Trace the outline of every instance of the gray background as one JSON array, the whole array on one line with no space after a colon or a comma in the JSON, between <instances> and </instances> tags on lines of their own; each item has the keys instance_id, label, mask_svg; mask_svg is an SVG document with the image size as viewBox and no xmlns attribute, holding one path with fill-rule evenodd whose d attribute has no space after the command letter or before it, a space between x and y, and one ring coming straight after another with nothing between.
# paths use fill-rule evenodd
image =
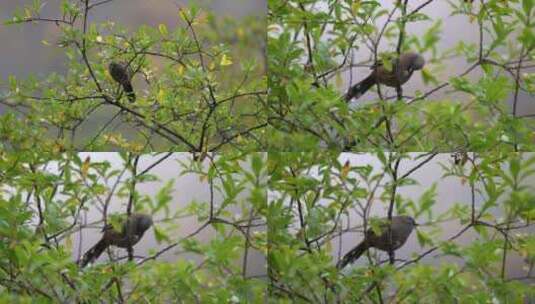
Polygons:
<instances>
[{"instance_id":1,"label":"gray background","mask_svg":"<svg viewBox=\"0 0 535 304\"><path fill-rule=\"evenodd\" d=\"M10 75L14 75L18 77L27 77L31 74L44 76L51 72L60 72L65 70L65 57L63 49L53 46L58 37L58 29L54 23L42 23L40 24L28 24L7 26L0 24L0 83ZM156 27L160 24L166 24L169 30L178 25L178 7L193 3L216 12L220 15L239 18L251 15L257 15L265 18L267 7L266 0L205 0L197 1L175 0L116 0L110 3L94 8L90 17L90 22L109 21L114 21L134 31L139 25L147 25ZM11 19L12 14L17 7L32 3L32 0L0 0L0 17L2 21ZM58 7L60 0L48 0L42 11L42 17L60 17ZM43 46L42 39L50 42L51 46Z\"/></svg>"},{"instance_id":2,"label":"gray background","mask_svg":"<svg viewBox=\"0 0 535 304\"><path fill-rule=\"evenodd\" d=\"M441 34L437 43L437 47L439 54L454 48L459 42L463 41L467 44L472 43L478 43L479 33L477 22L470 23L467 16L451 16L452 10L447 1L434 1L419 12L430 16L431 21L420 21L407 24L406 29L407 36L414 35L421 37L433 24L437 20L442 20ZM432 63L425 66L438 79L439 84L448 81L450 77L457 76L466 70L474 62L468 63L464 58L458 57L445 59L441 64ZM413 96L416 90L423 92L429 91L437 85L431 84L424 85L420 72L416 72L410 80L403 86L405 95ZM521 115L535 114L535 102L533 97L520 90L516 114ZM451 87L446 87L428 97L432 100L441 100L445 97L452 101L465 100L469 98L466 94L450 94ZM371 53L368 48L360 43L356 44L361 47L354 52L355 63L367 60ZM363 79L371 72L368 67L352 68L353 79L352 85ZM379 52L395 52L397 39L390 42L383 38L382 42L379 46ZM342 74L343 84L339 89L345 93L351 84L349 83L350 73L346 71ZM481 68L477 68L465 77L475 81L482 76ZM423 0L410 0L407 12L411 11L427 1ZM377 99L377 94L369 92L353 103ZM391 10L394 6L395 1L383 0L381 2L384 9ZM395 96L395 90L382 86L384 96ZM520 44L516 42L515 36L519 33L513 31L510 36L512 46L520 48ZM387 20L387 16L383 16L377 20L376 24L380 29ZM484 46L490 39L488 33L484 33ZM428 62L432 57L430 52L423 54ZM513 94L511 92L508 104L512 105ZM326 7L318 6L316 10L325 10ZM507 54L506 50L499 50L502 55ZM476 9L479 1L474 1L474 6ZM535 71L535 69L531 68L523 71ZM505 73L506 77L510 77L509 73ZM393 16L399 16L399 11ZM329 39L328 35L325 39Z\"/></svg>"},{"instance_id":3,"label":"gray background","mask_svg":"<svg viewBox=\"0 0 535 304\"><path fill-rule=\"evenodd\" d=\"M438 155L410 176L417 181L417 185L399 187L397 193L405 199L409 198L417 203L420 196L436 182L437 190L436 202L432 209L434 216L443 213L457 203L464 206L470 206L471 198L471 191L468 183L464 183L459 177L441 177L444 173L440 164L450 167L453 160L448 152ZM352 166L359 166L372 165L374 174L380 173L382 163L372 154L360 154L342 153L338 160L342 165L348 160ZM396 251L396 258L407 260L411 258L412 254L420 254L431 247L420 248L415 231L413 231L406 244ZM522 258L510 252L507 257L506 271L508 277L518 277L526 275ZM347 232L342 235L342 246L341 255L343 255L358 244L363 238L363 234L359 232ZM440 235L440 240L445 240L459 232L463 227L458 220L452 220L438 224L442 231ZM445 257L438 255L441 251L437 250L420 261L420 262L438 265L445 261L457 263L462 265L462 260L451 257ZM370 216L386 217L388 205L380 200L381 191L377 191L372 206ZM462 247L474 241L479 235L470 230L454 241ZM402 175L421 161L421 160L403 160L400 165L398 172ZM335 237L331 242L333 263L338 255L339 238ZM350 216L351 227L361 226L362 222L360 216L351 211ZM433 228L426 226L427 218L423 216L415 220L420 224L425 225L417 228L425 231ZM487 197L476 194L476 209ZM356 267L368 264L367 259L361 258L355 263ZM534 233L535 229L532 225L530 229L516 230L512 234L519 232ZM317 168L312 168L309 176L318 177ZM269 192L270 199L281 196L275 192ZM321 199L319 203L327 205L333 201ZM384 260L388 259L387 253L381 253L380 258ZM531 188L535 180L535 175L529 179ZM351 173L350 177L357 178L363 188L362 180ZM296 221L292 228L297 231L299 225ZM495 210L493 214L498 218L502 215ZM382 183L383 184L391 179L386 176ZM411 153L412 159L419 153ZM502 200L508 196L502 195ZM341 227L346 228L345 224Z\"/></svg>"},{"instance_id":4,"label":"gray background","mask_svg":"<svg viewBox=\"0 0 535 304\"><path fill-rule=\"evenodd\" d=\"M43 79L52 73L65 74L67 69L67 59L64 49L56 46L61 33L56 25L50 22L28 23L7 26L2 23L11 19L15 10L31 4L33 0L0 0L0 53L0 99L6 94L8 87L8 76L13 75L21 81L31 76ZM157 28L159 24L165 24L170 32L179 25L179 8L192 4L215 13L221 17L236 18L240 19L253 16L266 20L267 0L199 0L195 1L179 0L115 0L92 9L89 15L89 22L99 22L112 21L125 27L132 32L142 25L148 25ZM87 118L79 128L75 141L75 145L80 144L93 137L102 124L110 119L116 111L108 106L100 108ZM122 120L117 120L107 128L121 133L127 140L134 140L138 133L132 125L123 123ZM59 6L62 0L48 0L40 13L42 18L61 18ZM250 59L263 60L265 66L265 45L259 45L249 53ZM166 151L168 143L155 135L153 141L155 151ZM0 103L0 115L14 110ZM52 136L57 136L55 128L50 128L48 133ZM145 84L138 80L134 85L143 88ZM89 3L96 3L100 0L93 0ZM51 45L46 45L41 41L46 41Z\"/></svg>"},{"instance_id":5,"label":"gray background","mask_svg":"<svg viewBox=\"0 0 535 304\"><path fill-rule=\"evenodd\" d=\"M205 180L201 180L199 175L191 173L181 175L183 168L179 162L190 162L192 156L188 153L175 153L150 171L152 175L157 176L161 181L140 183L136 187L140 194L154 197L161 187L174 178L173 199L169 206L172 214L177 210L185 208L193 201L201 203L210 201L209 183ZM93 246L100 238L101 234L102 222L90 228L84 228L81 233L76 232L72 235L73 253L73 259L78 259L79 255ZM195 216L173 220L179 227L168 232L171 239L175 240L185 237L199 228L205 222L199 222ZM134 246L134 255L149 256L149 250L160 250L168 246L165 242L158 244L154 236L154 231L151 227L145 234L140 242ZM247 270L248 275L253 276L265 275L266 271L266 262L264 256L259 252L253 249L249 251ZM113 169L124 169L123 161L116 152L101 152L99 153L79 153L82 160L89 156L92 162L99 162L106 161L110 163ZM203 257L195 254L183 252L179 245L159 257L159 261L175 261L179 259L191 260L197 263L202 261ZM125 214L128 198L121 198L114 196L111 201L108 214L116 213ZM84 218L87 223L94 223L103 219L95 204L88 204L89 210ZM139 173L164 155L145 155L140 158L138 169ZM212 227L207 227L193 238L202 243L207 243L215 236ZM163 231L170 224L159 221L166 216L161 212L153 216L156 225L160 226ZM223 195L214 188L214 202L217 207L224 199ZM237 200L245 200L249 194L247 189L238 196ZM115 248L121 258L126 255L126 250ZM98 260L100 262L108 260L107 254L104 253ZM234 207L238 218L247 217L239 214L240 210ZM49 170L56 172L57 168L50 166ZM113 184L116 179L110 179L109 185ZM205 161L203 166L208 166L209 162ZM131 175L126 173L123 180Z\"/></svg>"}]
</instances>

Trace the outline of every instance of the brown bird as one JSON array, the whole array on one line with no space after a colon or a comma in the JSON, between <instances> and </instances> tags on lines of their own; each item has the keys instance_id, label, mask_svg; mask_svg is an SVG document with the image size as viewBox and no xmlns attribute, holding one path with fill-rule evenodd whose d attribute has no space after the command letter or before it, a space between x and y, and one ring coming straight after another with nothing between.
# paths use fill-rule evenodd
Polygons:
<instances>
[{"instance_id":1,"label":"brown bird","mask_svg":"<svg viewBox=\"0 0 535 304\"><path fill-rule=\"evenodd\" d=\"M116 231L111 224L106 225L103 230L102 238L90 249L84 254L79 264L82 268L88 264L93 262L111 245L123 248L127 248L136 244L142 237L146 230L147 230L153 225L152 216L145 214L136 213L130 215L123 224L121 231Z\"/></svg>"},{"instance_id":2,"label":"brown bird","mask_svg":"<svg viewBox=\"0 0 535 304\"><path fill-rule=\"evenodd\" d=\"M408 81L412 75L414 71L422 69L425 64L425 60L421 55L411 52L407 52L400 55L399 59L394 61L392 64L391 70L388 70L381 62L372 67L373 70L371 74L363 80L349 89L345 97L347 102L354 98L359 98L374 85L378 83L391 87L397 87L402 85Z\"/></svg>"},{"instance_id":3,"label":"brown bird","mask_svg":"<svg viewBox=\"0 0 535 304\"><path fill-rule=\"evenodd\" d=\"M134 102L136 98L131 82L133 76L133 72L131 68L128 63L122 62L110 62L109 67L108 65L109 72L113 79L121 85L130 102Z\"/></svg>"},{"instance_id":4,"label":"brown bird","mask_svg":"<svg viewBox=\"0 0 535 304\"><path fill-rule=\"evenodd\" d=\"M352 263L358 259L365 251L372 247L384 251L391 253L405 244L414 227L418 225L411 216L393 216L390 225L390 229L388 229L388 219L386 218L380 219L384 222L381 225L381 234L377 235L372 229L368 229L365 235L365 239L358 245L348 252L344 256L337 264L337 268L340 269L344 268L347 264Z\"/></svg>"}]
</instances>

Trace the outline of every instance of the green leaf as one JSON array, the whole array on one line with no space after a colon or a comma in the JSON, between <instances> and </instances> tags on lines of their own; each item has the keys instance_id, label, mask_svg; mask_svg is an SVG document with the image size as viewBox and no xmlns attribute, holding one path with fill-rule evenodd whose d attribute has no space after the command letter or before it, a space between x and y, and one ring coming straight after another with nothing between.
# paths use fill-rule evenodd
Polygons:
<instances>
[{"instance_id":1,"label":"green leaf","mask_svg":"<svg viewBox=\"0 0 535 304\"><path fill-rule=\"evenodd\" d=\"M418 242L421 247L423 247L427 245L433 245L433 242L431 237L425 232L421 230L416 230Z\"/></svg>"},{"instance_id":2,"label":"green leaf","mask_svg":"<svg viewBox=\"0 0 535 304\"><path fill-rule=\"evenodd\" d=\"M523 10L526 16L530 16L531 15L531 11L534 5L535 0L522 0L522 4Z\"/></svg>"},{"instance_id":3,"label":"green leaf","mask_svg":"<svg viewBox=\"0 0 535 304\"><path fill-rule=\"evenodd\" d=\"M158 243L160 243L163 241L167 242L171 242L171 240L166 232L161 229L157 226L155 226L157 225L153 226L154 234L155 238Z\"/></svg>"}]
</instances>

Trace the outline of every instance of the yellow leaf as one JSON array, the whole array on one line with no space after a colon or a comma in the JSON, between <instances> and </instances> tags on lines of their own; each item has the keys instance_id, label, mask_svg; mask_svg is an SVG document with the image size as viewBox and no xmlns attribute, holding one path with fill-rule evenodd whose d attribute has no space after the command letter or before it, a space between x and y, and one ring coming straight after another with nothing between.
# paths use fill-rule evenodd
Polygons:
<instances>
[{"instance_id":1,"label":"yellow leaf","mask_svg":"<svg viewBox=\"0 0 535 304\"><path fill-rule=\"evenodd\" d=\"M166 25L162 24L161 23L158 27L160 32L163 36L165 36L169 33L168 32Z\"/></svg>"},{"instance_id":2,"label":"yellow leaf","mask_svg":"<svg viewBox=\"0 0 535 304\"><path fill-rule=\"evenodd\" d=\"M50 44L48 41L44 40L41 41L44 45L49 46Z\"/></svg>"},{"instance_id":3,"label":"yellow leaf","mask_svg":"<svg viewBox=\"0 0 535 304\"><path fill-rule=\"evenodd\" d=\"M179 11L179 16L184 20L189 20L187 11L182 8L180 8Z\"/></svg>"},{"instance_id":4,"label":"yellow leaf","mask_svg":"<svg viewBox=\"0 0 535 304\"><path fill-rule=\"evenodd\" d=\"M225 54L224 53L221 59L220 65L223 66L225 66L232 65L232 61L230 57L229 57Z\"/></svg>"},{"instance_id":5,"label":"yellow leaf","mask_svg":"<svg viewBox=\"0 0 535 304\"><path fill-rule=\"evenodd\" d=\"M160 89L158 93L158 97L157 98L159 103L163 102L165 95L165 91L162 89Z\"/></svg>"},{"instance_id":6,"label":"yellow leaf","mask_svg":"<svg viewBox=\"0 0 535 304\"><path fill-rule=\"evenodd\" d=\"M391 71L393 70L393 66L392 61L388 58L384 58L382 61L384 67L387 71Z\"/></svg>"},{"instance_id":7,"label":"yellow leaf","mask_svg":"<svg viewBox=\"0 0 535 304\"><path fill-rule=\"evenodd\" d=\"M64 146L62 142L56 141L55 143L54 141L53 147L53 151L56 153L58 153L64 150Z\"/></svg>"},{"instance_id":8,"label":"yellow leaf","mask_svg":"<svg viewBox=\"0 0 535 304\"><path fill-rule=\"evenodd\" d=\"M341 179L344 180L348 175L351 168L349 160L347 160L342 168L341 173Z\"/></svg>"},{"instance_id":9,"label":"yellow leaf","mask_svg":"<svg viewBox=\"0 0 535 304\"><path fill-rule=\"evenodd\" d=\"M86 177L90 166L90 156L87 156L83 163L81 167L81 173L84 178Z\"/></svg>"},{"instance_id":10,"label":"yellow leaf","mask_svg":"<svg viewBox=\"0 0 535 304\"><path fill-rule=\"evenodd\" d=\"M108 69L105 69L104 74L107 79L107 80L111 81L112 79L111 75L109 73Z\"/></svg>"},{"instance_id":11,"label":"yellow leaf","mask_svg":"<svg viewBox=\"0 0 535 304\"><path fill-rule=\"evenodd\" d=\"M132 143L131 143L128 145L129 149L130 150L138 153L143 151L145 145L140 143L134 143L136 142Z\"/></svg>"},{"instance_id":12,"label":"yellow leaf","mask_svg":"<svg viewBox=\"0 0 535 304\"><path fill-rule=\"evenodd\" d=\"M179 65L177 69L177 71L178 75L182 76L184 73L184 66L180 65Z\"/></svg>"},{"instance_id":13,"label":"yellow leaf","mask_svg":"<svg viewBox=\"0 0 535 304\"><path fill-rule=\"evenodd\" d=\"M353 14L354 15L356 15L357 14L361 4L360 1L354 1L351 7Z\"/></svg>"}]
</instances>

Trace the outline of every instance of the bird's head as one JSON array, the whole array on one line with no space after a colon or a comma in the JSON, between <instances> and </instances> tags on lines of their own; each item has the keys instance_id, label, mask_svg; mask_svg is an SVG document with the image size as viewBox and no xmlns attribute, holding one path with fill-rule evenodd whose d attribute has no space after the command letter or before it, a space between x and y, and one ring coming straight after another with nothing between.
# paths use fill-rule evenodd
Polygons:
<instances>
[{"instance_id":1,"label":"bird's head","mask_svg":"<svg viewBox=\"0 0 535 304\"><path fill-rule=\"evenodd\" d=\"M399 217L402 222L407 224L413 227L418 226L419 224L415 222L414 218L413 218L409 216L399 216Z\"/></svg>"},{"instance_id":2,"label":"bird's head","mask_svg":"<svg viewBox=\"0 0 535 304\"><path fill-rule=\"evenodd\" d=\"M420 70L424 67L425 63L425 61L424 57L419 54L411 52L407 52L409 53L405 53L401 56L406 57L401 59L403 60L407 60L408 68L409 71L412 72L416 70Z\"/></svg>"},{"instance_id":3,"label":"bird's head","mask_svg":"<svg viewBox=\"0 0 535 304\"><path fill-rule=\"evenodd\" d=\"M111 71L121 71L125 69L125 65L121 62L119 62L111 61L108 66L108 69Z\"/></svg>"},{"instance_id":4,"label":"bird's head","mask_svg":"<svg viewBox=\"0 0 535 304\"><path fill-rule=\"evenodd\" d=\"M136 217L135 221L136 225L136 231L140 234L144 233L147 230L152 226L153 222L152 218L150 215L144 214L135 214L134 216Z\"/></svg>"}]
</instances>

